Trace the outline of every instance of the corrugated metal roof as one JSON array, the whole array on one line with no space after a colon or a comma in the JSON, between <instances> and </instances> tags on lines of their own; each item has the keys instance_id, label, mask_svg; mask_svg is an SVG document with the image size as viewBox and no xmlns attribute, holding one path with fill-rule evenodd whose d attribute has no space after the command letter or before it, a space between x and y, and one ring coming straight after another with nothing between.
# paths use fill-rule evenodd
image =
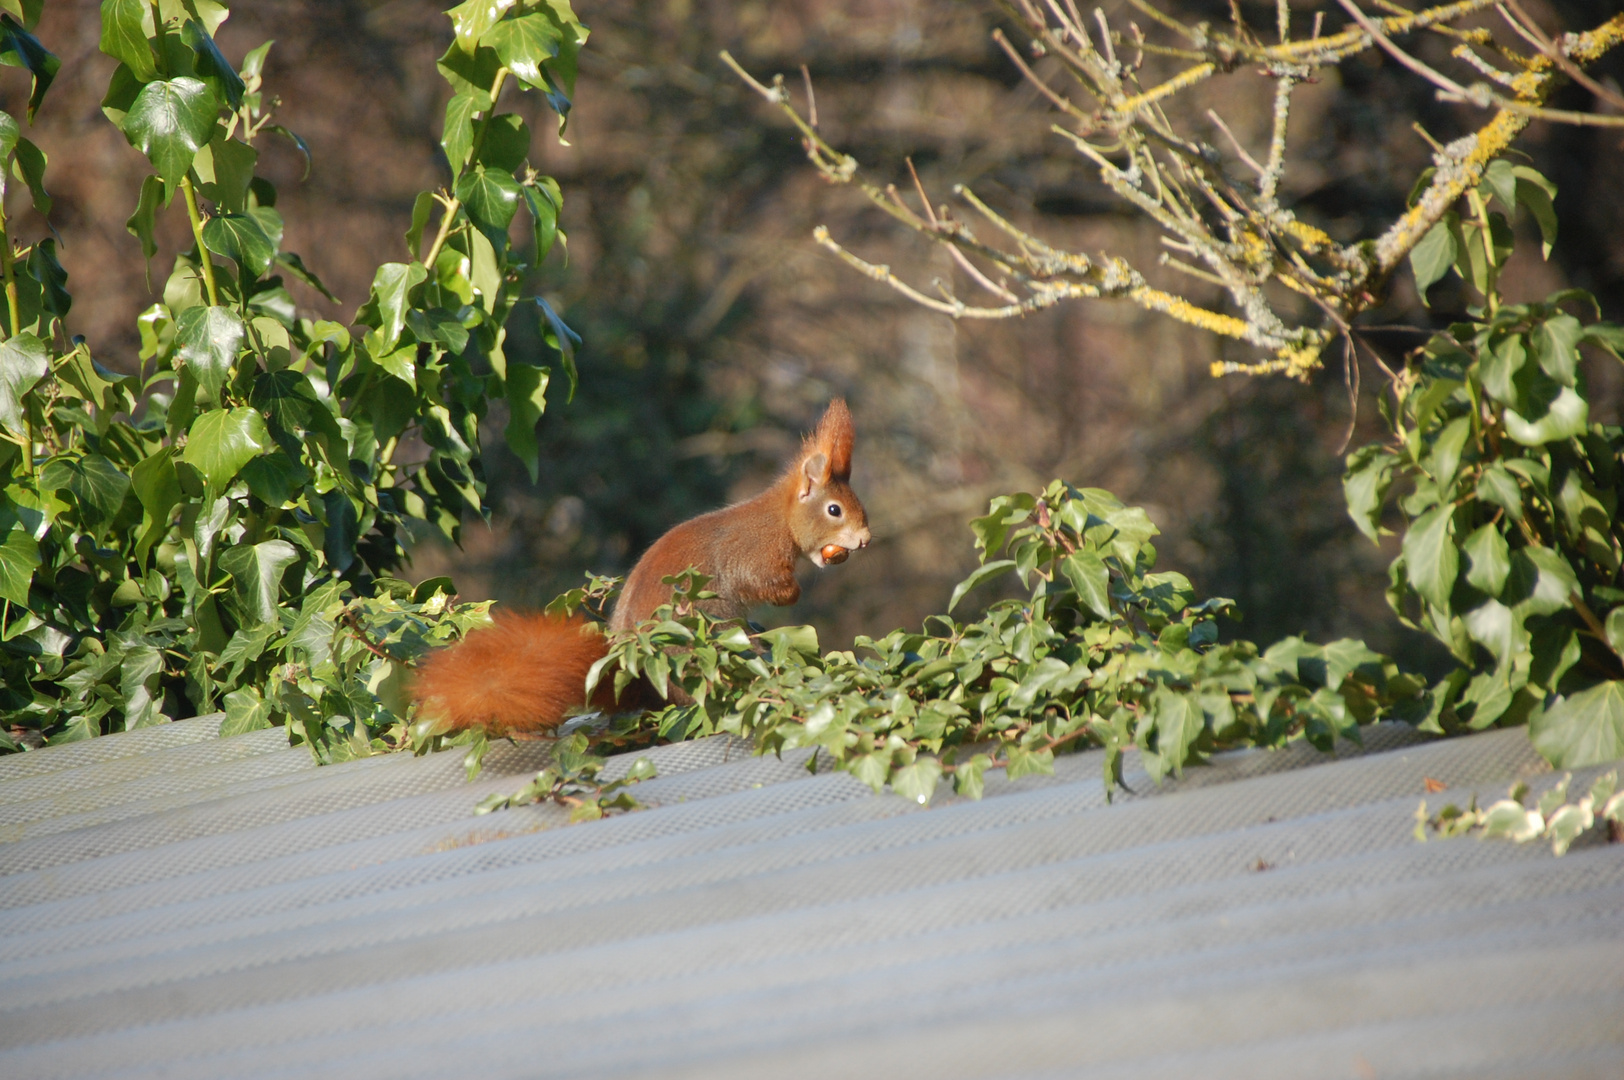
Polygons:
<instances>
[{"instance_id":1,"label":"corrugated metal roof","mask_svg":"<svg viewBox=\"0 0 1624 1080\"><path fill-rule=\"evenodd\" d=\"M760 759L725 738L652 750L661 776L634 789L650 809L565 829L563 810L538 805L475 818L480 796L515 789L544 762L545 744L495 745L477 782L464 783L461 754L380 757L318 769L275 730L216 740L217 717L198 719L0 759L0 1076L462 1077L646 1076L1213 1077L1624 1077L1624 845L1584 842L1559 860L1543 845L1458 839L1417 844L1410 833L1427 777L1449 785L1431 804L1500 796L1512 779L1553 780L1520 730L1427 744L1401 726L1380 726L1332 758L1307 748L1228 754L1158 789L1129 768L1132 793L1105 804L1096 753L1060 759L1056 776L990 781L983 802L942 799L928 809L870 791L845 773L809 775L800 756Z\"/></svg>"}]
</instances>

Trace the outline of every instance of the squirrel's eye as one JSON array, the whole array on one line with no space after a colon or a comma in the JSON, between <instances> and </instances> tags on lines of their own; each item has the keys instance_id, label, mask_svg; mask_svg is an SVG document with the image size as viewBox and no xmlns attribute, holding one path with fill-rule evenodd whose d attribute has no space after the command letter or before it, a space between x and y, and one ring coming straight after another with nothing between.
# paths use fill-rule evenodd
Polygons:
<instances>
[{"instance_id":1,"label":"squirrel's eye","mask_svg":"<svg viewBox=\"0 0 1624 1080\"><path fill-rule=\"evenodd\" d=\"M840 518L842 515L842 507L837 503L830 503L827 508L827 514L832 518Z\"/></svg>"}]
</instances>

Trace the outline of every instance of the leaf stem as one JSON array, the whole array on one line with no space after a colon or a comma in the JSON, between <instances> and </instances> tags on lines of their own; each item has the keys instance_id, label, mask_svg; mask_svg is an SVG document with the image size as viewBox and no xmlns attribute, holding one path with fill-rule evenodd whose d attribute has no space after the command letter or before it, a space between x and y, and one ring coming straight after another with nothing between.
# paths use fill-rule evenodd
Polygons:
<instances>
[{"instance_id":1,"label":"leaf stem","mask_svg":"<svg viewBox=\"0 0 1624 1080\"><path fill-rule=\"evenodd\" d=\"M477 158L487 134L490 122L509 71L507 67L500 67L497 72L490 90L491 104L480 120L469 155L470 162ZM429 251L422 259L422 265L432 269L449 235L457 213L461 206L460 200L453 195L444 204L445 208L437 233Z\"/></svg>"},{"instance_id":2,"label":"leaf stem","mask_svg":"<svg viewBox=\"0 0 1624 1080\"><path fill-rule=\"evenodd\" d=\"M3 203L0 201L0 273L3 277L9 325L7 337L12 336L19 332L20 324L19 302L14 270L14 258L11 240L7 231Z\"/></svg>"},{"instance_id":3,"label":"leaf stem","mask_svg":"<svg viewBox=\"0 0 1624 1080\"><path fill-rule=\"evenodd\" d=\"M210 306L219 306L218 295L212 259L203 239L203 223L191 177L187 174L181 178L181 185L193 234L198 249L203 277Z\"/></svg>"}]
</instances>

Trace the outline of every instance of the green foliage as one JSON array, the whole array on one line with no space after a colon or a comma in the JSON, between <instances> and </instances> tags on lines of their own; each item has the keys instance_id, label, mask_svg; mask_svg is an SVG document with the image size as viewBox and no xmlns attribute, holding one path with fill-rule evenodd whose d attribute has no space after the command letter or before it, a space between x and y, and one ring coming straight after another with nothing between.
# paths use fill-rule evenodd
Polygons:
<instances>
[{"instance_id":1,"label":"green foliage","mask_svg":"<svg viewBox=\"0 0 1624 1080\"><path fill-rule=\"evenodd\" d=\"M1508 216L1518 204L1531 208L1548 250L1556 225L1549 212L1552 185L1532 170L1497 160L1468 197L1471 220L1453 215L1434 230L1412 259L1421 289L1453 270L1475 289L1483 302L1412 356L1383 406L1392 437L1350 454L1345 482L1350 513L1365 535L1377 539L1384 506L1392 495L1407 522L1399 556L1391 566L1388 600L1405 624L1427 631L1450 649L1462 666L1437 686L1426 730L1453 731L1527 722L1536 748L1558 767L1575 767L1624 757L1624 590L1620 578L1624 533L1617 511L1624 488L1624 430L1591 422L1578 353L1584 343L1618 358L1624 330L1601 322L1585 325L1572 312L1593 313L1594 300L1574 289L1531 304L1504 304L1496 282L1512 248Z\"/></svg>"},{"instance_id":2,"label":"green foliage","mask_svg":"<svg viewBox=\"0 0 1624 1080\"><path fill-rule=\"evenodd\" d=\"M403 563L402 530L416 519L455 539L466 516L484 513L479 427L493 399L508 399L518 423L533 425L544 407L550 368L503 353L509 319L521 302L520 281L557 238L558 186L526 164L530 135L520 117L495 111L506 81L541 90L562 119L584 30L564 1L464 5L451 13L457 37L441 68L470 103L445 133L447 145L465 145L444 191L422 195L406 262L385 264L357 317L361 333L299 313L282 273L331 296L298 254L285 250L274 185L255 173L262 136L298 137L275 123L261 80L268 42L231 66L212 37L228 11L214 0L104 1L101 50L116 60L103 111L152 165L127 226L148 259L155 253L156 220L180 197L194 245L178 257L157 302L140 316L140 370L110 372L65 325L71 299L50 238L23 247L0 217L0 264L6 293L0 381L0 747L15 749L23 728L58 742L224 708L226 734L280 722L325 760L442 740L412 741L405 729L404 671L418 654L483 621L485 606L455 607L444 580L416 590L388 576ZM60 65L12 14L0 15L0 62L24 65L34 78L29 119ZM0 166L25 183L39 213L50 215L43 154L0 113ZM572 333L548 310L537 315L543 338L574 381ZM536 468L533 434L515 431L508 439ZM517 247L506 232L523 207L532 219ZM431 245L419 250L436 201L441 209Z\"/></svg>"},{"instance_id":3,"label":"green foliage","mask_svg":"<svg viewBox=\"0 0 1624 1080\"><path fill-rule=\"evenodd\" d=\"M1501 837L1520 844L1541 838L1550 839L1554 855L1564 855L1572 843L1599 821L1610 823L1609 828L1617 831L1624 823L1624 792L1617 791L1618 771L1613 770L1597 778L1587 794L1574 802L1567 802L1571 773L1542 795L1532 807L1527 805L1528 785L1519 781L1511 787L1507 797L1482 810L1477 807L1475 797L1465 809L1450 803L1430 817L1423 799L1416 813L1415 839L1425 842L1428 829L1445 838L1477 832L1485 838Z\"/></svg>"},{"instance_id":4,"label":"green foliage","mask_svg":"<svg viewBox=\"0 0 1624 1080\"><path fill-rule=\"evenodd\" d=\"M645 808L624 788L656 775L655 765L647 758L637 757L622 778L611 781L598 779L608 760L588 753L590 739L582 732L562 738L554 747L552 764L540 771L528 785L511 795L492 794L477 804L476 813L483 814L499 809L540 802L554 802L570 808L570 823L600 819L609 815Z\"/></svg>"},{"instance_id":5,"label":"green foliage","mask_svg":"<svg viewBox=\"0 0 1624 1080\"><path fill-rule=\"evenodd\" d=\"M1004 768L1010 777L1052 770L1055 753L1086 746L1104 747L1106 784L1121 782L1123 751L1137 746L1147 772L1157 780L1224 748L1278 745L1303 737L1324 750L1381 715L1425 716L1423 686L1356 641L1320 646L1291 637L1263 651L1249 642L1219 643L1217 618L1234 613L1232 603L1219 597L1198 602L1188 581L1176 572L1155 572L1154 527L1142 509L1126 507L1106 492L1054 483L1041 495L1000 496L972 526L984 565L955 590L954 602L984 582L1015 576L1028 595L997 602L973 623L934 616L918 634L898 630L880 639L857 638L857 650L821 653L810 626L751 633L737 624L714 624L695 604L711 596L698 574L676 578L677 601L634 631L612 639L588 686L611 677L617 693L641 677L672 704L649 717L620 719L604 736L611 741L693 738L724 731L751 738L766 752L814 746L813 767L832 762L878 789L887 783L903 796L927 802L945 777L962 796L979 797L987 769Z\"/></svg>"}]
</instances>

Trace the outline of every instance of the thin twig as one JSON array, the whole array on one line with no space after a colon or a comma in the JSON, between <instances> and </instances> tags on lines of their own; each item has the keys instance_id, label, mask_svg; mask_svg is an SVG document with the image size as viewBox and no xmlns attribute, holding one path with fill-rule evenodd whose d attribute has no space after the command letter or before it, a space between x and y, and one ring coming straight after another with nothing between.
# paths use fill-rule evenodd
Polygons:
<instances>
[{"instance_id":1,"label":"thin twig","mask_svg":"<svg viewBox=\"0 0 1624 1080\"><path fill-rule=\"evenodd\" d=\"M1265 173L1265 169L1249 154L1224 121L1213 109L1207 109L1207 115L1228 139L1239 157L1261 177Z\"/></svg>"},{"instance_id":2,"label":"thin twig","mask_svg":"<svg viewBox=\"0 0 1624 1080\"><path fill-rule=\"evenodd\" d=\"M808 102L808 123L815 130L818 126L818 117L814 90L807 65L803 62L800 66Z\"/></svg>"},{"instance_id":3,"label":"thin twig","mask_svg":"<svg viewBox=\"0 0 1624 1080\"><path fill-rule=\"evenodd\" d=\"M1008 289L994 283L973 264L964 253L951 243L944 245L955 262L977 282L990 292L1011 303L1019 303L1019 297ZM932 229L939 229L940 225L910 156L905 160Z\"/></svg>"}]
</instances>

